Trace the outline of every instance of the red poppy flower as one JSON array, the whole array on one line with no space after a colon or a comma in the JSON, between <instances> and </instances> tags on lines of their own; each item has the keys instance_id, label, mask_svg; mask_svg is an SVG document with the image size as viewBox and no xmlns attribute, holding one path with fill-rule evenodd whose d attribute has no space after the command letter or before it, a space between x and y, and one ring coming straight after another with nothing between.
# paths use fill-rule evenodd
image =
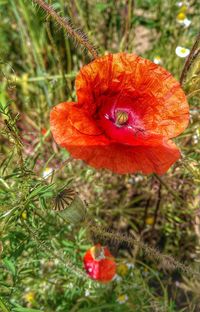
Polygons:
<instances>
[{"instance_id":1,"label":"red poppy flower","mask_svg":"<svg viewBox=\"0 0 200 312\"><path fill-rule=\"evenodd\" d=\"M91 278L99 281L105 283L111 281L114 276L116 272L116 265L114 257L112 255L107 247L102 247L101 244L97 244L91 248L87 251L84 257L84 266L87 273Z\"/></svg>"},{"instance_id":2,"label":"red poppy flower","mask_svg":"<svg viewBox=\"0 0 200 312\"><path fill-rule=\"evenodd\" d=\"M179 84L171 74L161 67L134 54L119 53L114 55L110 54L96 59L82 68L76 79L77 103L62 103L53 108L50 118L51 130L57 143L68 150L74 158L81 159L96 168L106 168L118 173L131 173L140 171L146 174L153 173L164 174L175 161L180 158L180 151L170 139L175 137L182 133L188 124L189 116L188 104L184 93Z\"/></svg>"}]
</instances>

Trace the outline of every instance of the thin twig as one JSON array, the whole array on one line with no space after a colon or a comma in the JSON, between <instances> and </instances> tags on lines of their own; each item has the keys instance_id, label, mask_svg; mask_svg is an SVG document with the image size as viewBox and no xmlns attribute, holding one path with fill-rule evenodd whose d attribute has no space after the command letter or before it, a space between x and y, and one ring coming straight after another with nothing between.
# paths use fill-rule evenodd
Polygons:
<instances>
[{"instance_id":1,"label":"thin twig","mask_svg":"<svg viewBox=\"0 0 200 312\"><path fill-rule=\"evenodd\" d=\"M186 60L185 64L180 77L180 84L182 85L186 77L188 71L191 66L191 65L193 61L196 57L195 54L196 56L196 50L200 41L200 31L195 42L187 59Z\"/></svg>"},{"instance_id":2,"label":"thin twig","mask_svg":"<svg viewBox=\"0 0 200 312\"><path fill-rule=\"evenodd\" d=\"M125 29L124 34L121 41L120 46L120 51L123 51L124 48L127 49L129 45L129 39L131 28L131 23L134 7L134 0L126 0L126 8L125 25Z\"/></svg>"},{"instance_id":3,"label":"thin twig","mask_svg":"<svg viewBox=\"0 0 200 312\"><path fill-rule=\"evenodd\" d=\"M152 197L149 197L146 203L144 213L143 219L143 223L142 230L146 229L145 228L147 215L148 215L148 210L151 198Z\"/></svg>"},{"instance_id":4,"label":"thin twig","mask_svg":"<svg viewBox=\"0 0 200 312\"><path fill-rule=\"evenodd\" d=\"M154 175L161 184L172 194L174 198L175 198L181 203L185 205L185 201L170 187L169 186L169 185L164 182L161 177L156 174L154 174Z\"/></svg>"},{"instance_id":5,"label":"thin twig","mask_svg":"<svg viewBox=\"0 0 200 312\"><path fill-rule=\"evenodd\" d=\"M154 232L156 221L157 223L157 219L160 206L161 200L161 191L162 185L159 181L158 195L157 199L156 206L154 214L154 219L152 227L152 232Z\"/></svg>"},{"instance_id":6,"label":"thin twig","mask_svg":"<svg viewBox=\"0 0 200 312\"><path fill-rule=\"evenodd\" d=\"M49 5L44 1L42 0L31 0L34 2L41 8L59 24L66 32L80 44L82 45L90 52L94 59L98 57L98 54L96 50L89 41L86 35L79 31L80 30L75 30L74 28L68 20L62 17Z\"/></svg>"}]
</instances>

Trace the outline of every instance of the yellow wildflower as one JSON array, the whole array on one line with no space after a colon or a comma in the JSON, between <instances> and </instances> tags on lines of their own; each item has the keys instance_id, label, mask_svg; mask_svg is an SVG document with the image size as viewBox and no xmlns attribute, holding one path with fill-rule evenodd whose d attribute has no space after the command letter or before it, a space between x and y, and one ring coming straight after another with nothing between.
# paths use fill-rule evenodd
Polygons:
<instances>
[{"instance_id":1,"label":"yellow wildflower","mask_svg":"<svg viewBox=\"0 0 200 312\"><path fill-rule=\"evenodd\" d=\"M128 296L126 294L122 294L118 296L117 301L119 304L123 304L124 303L128 300Z\"/></svg>"},{"instance_id":2,"label":"yellow wildflower","mask_svg":"<svg viewBox=\"0 0 200 312\"><path fill-rule=\"evenodd\" d=\"M148 225L153 225L154 221L154 217L153 216L149 216L145 219L145 223Z\"/></svg>"},{"instance_id":3,"label":"yellow wildflower","mask_svg":"<svg viewBox=\"0 0 200 312\"><path fill-rule=\"evenodd\" d=\"M182 5L179 10L180 13L186 13L188 8L187 5Z\"/></svg>"},{"instance_id":4,"label":"yellow wildflower","mask_svg":"<svg viewBox=\"0 0 200 312\"><path fill-rule=\"evenodd\" d=\"M120 263L117 267L117 272L121 277L122 275L122 277L127 275L128 271L128 266L124 263Z\"/></svg>"},{"instance_id":5,"label":"yellow wildflower","mask_svg":"<svg viewBox=\"0 0 200 312\"><path fill-rule=\"evenodd\" d=\"M191 22L192 21L188 19L185 13L181 12L179 12L176 18L176 21L181 25L185 27L183 28L188 28L190 26Z\"/></svg>"},{"instance_id":6,"label":"yellow wildflower","mask_svg":"<svg viewBox=\"0 0 200 312\"><path fill-rule=\"evenodd\" d=\"M177 21L179 22L183 22L186 18L186 14L182 12L181 13L180 11L176 17Z\"/></svg>"},{"instance_id":7,"label":"yellow wildflower","mask_svg":"<svg viewBox=\"0 0 200 312\"><path fill-rule=\"evenodd\" d=\"M25 293L23 297L26 302L29 303L33 303L35 299L35 293L32 291L27 292L26 295Z\"/></svg>"},{"instance_id":8,"label":"yellow wildflower","mask_svg":"<svg viewBox=\"0 0 200 312\"><path fill-rule=\"evenodd\" d=\"M22 212L21 217L22 219L26 220L27 218L27 211L26 210Z\"/></svg>"}]
</instances>

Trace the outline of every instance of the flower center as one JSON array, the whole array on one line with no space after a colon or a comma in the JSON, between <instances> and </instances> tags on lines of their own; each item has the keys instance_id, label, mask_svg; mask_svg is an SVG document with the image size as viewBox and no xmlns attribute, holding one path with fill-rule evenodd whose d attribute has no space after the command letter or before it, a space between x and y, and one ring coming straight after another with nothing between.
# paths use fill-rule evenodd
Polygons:
<instances>
[{"instance_id":1,"label":"flower center","mask_svg":"<svg viewBox=\"0 0 200 312\"><path fill-rule=\"evenodd\" d=\"M177 16L177 20L180 21L184 21L186 17L186 15L184 13L180 12Z\"/></svg>"},{"instance_id":2,"label":"flower center","mask_svg":"<svg viewBox=\"0 0 200 312\"><path fill-rule=\"evenodd\" d=\"M124 111L119 111L121 110L117 111L115 115L116 115L115 118L115 122L116 126L121 126L127 123L128 119L128 113Z\"/></svg>"},{"instance_id":3,"label":"flower center","mask_svg":"<svg viewBox=\"0 0 200 312\"><path fill-rule=\"evenodd\" d=\"M185 48L182 48L181 51L182 54L185 54L186 50Z\"/></svg>"},{"instance_id":4,"label":"flower center","mask_svg":"<svg viewBox=\"0 0 200 312\"><path fill-rule=\"evenodd\" d=\"M99 260L105 259L104 250L98 243L97 245L92 247L91 249L91 253L93 257L96 261L101 261Z\"/></svg>"}]
</instances>

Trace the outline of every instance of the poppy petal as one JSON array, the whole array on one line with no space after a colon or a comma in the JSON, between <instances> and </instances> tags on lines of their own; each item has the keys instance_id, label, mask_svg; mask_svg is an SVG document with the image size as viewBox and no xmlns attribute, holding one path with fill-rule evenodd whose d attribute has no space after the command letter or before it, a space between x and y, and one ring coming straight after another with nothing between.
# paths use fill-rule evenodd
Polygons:
<instances>
[{"instance_id":1,"label":"poppy petal","mask_svg":"<svg viewBox=\"0 0 200 312\"><path fill-rule=\"evenodd\" d=\"M104 103L98 100L102 95L110 98L111 102L115 96L115 104L122 98L127 98L132 99L132 108L142 119L143 124L145 124L146 129L154 134L162 135L168 138L173 138L180 134L187 127L189 118L189 111L186 97L177 80L168 72L163 68L158 65L153 63L134 54L121 53L111 54L96 59L82 68L76 79L76 87L78 100L78 104L88 111L92 114Z\"/></svg>"},{"instance_id":2,"label":"poppy petal","mask_svg":"<svg viewBox=\"0 0 200 312\"><path fill-rule=\"evenodd\" d=\"M166 173L172 164L180 158L180 154L179 150L173 142L170 141L166 142L162 142L162 144L153 146L132 146L114 143L110 143L109 145L78 146L74 145L66 145L67 150L69 151L74 158L83 160L90 165L96 169L105 168L119 174L131 173L140 172L147 174L153 173L162 174Z\"/></svg>"},{"instance_id":3,"label":"poppy petal","mask_svg":"<svg viewBox=\"0 0 200 312\"><path fill-rule=\"evenodd\" d=\"M58 144L64 147L71 146L69 145L83 146L87 145L91 146L99 144L101 145L108 144L108 140L104 136L102 131L86 113L82 110L77 107L76 103L70 102L65 102L59 104L53 108L50 114L50 118L51 130L54 138L57 143Z\"/></svg>"}]
</instances>

